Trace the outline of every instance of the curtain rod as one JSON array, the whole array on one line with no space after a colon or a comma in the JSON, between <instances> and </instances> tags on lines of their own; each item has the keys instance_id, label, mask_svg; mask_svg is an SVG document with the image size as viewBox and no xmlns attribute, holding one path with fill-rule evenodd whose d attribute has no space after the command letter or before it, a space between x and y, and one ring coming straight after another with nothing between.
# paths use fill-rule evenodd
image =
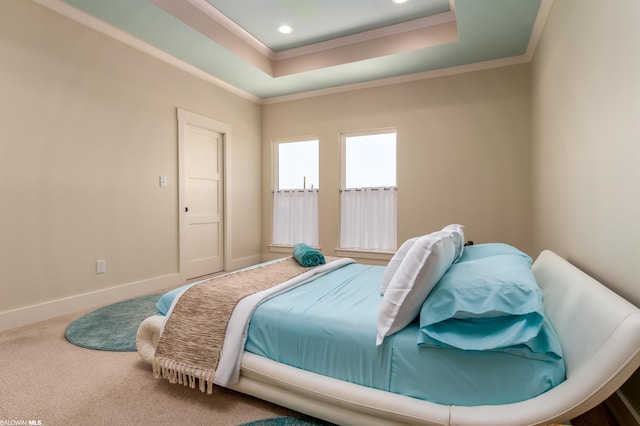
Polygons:
<instances>
[{"instance_id":1,"label":"curtain rod","mask_svg":"<svg viewBox=\"0 0 640 426\"><path fill-rule=\"evenodd\" d=\"M312 189L290 189L278 190L274 190L270 191L273 193L278 192L285 192L283 193L292 192L318 192L319 189L318 188L314 188Z\"/></svg>"},{"instance_id":2,"label":"curtain rod","mask_svg":"<svg viewBox=\"0 0 640 426\"><path fill-rule=\"evenodd\" d=\"M338 191L342 192L346 192L357 191L355 192L370 190L370 191L389 190L397 190L397 187L368 187L366 188L355 188L341 189Z\"/></svg>"}]
</instances>

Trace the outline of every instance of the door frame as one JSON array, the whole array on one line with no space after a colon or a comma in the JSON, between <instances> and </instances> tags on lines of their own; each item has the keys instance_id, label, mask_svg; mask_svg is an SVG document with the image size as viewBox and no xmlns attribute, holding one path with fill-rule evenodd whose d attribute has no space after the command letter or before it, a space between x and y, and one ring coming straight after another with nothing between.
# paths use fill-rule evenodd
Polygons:
<instances>
[{"instance_id":1,"label":"door frame","mask_svg":"<svg viewBox=\"0 0 640 426\"><path fill-rule=\"evenodd\" d=\"M186 205L185 196L186 192L185 183L185 125L190 124L207 128L222 135L222 177L223 181L222 194L222 217L223 225L221 238L223 247L222 254L223 271L227 271L227 267L232 252L231 241L231 207L230 174L229 170L230 164L231 125L200 114L177 108L178 136L178 190L179 234L179 275L185 275L187 258L185 254L186 236L186 218L185 209Z\"/></svg>"}]
</instances>

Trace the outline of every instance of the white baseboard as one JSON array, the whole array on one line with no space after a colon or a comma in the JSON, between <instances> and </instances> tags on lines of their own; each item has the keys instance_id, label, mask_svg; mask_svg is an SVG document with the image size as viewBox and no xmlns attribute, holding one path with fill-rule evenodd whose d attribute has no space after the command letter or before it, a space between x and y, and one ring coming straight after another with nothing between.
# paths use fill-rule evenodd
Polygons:
<instances>
[{"instance_id":1,"label":"white baseboard","mask_svg":"<svg viewBox=\"0 0 640 426\"><path fill-rule=\"evenodd\" d=\"M640 415L628 399L621 390L617 390L606 402L606 404L618 423L625 426L640 426Z\"/></svg>"},{"instance_id":2,"label":"white baseboard","mask_svg":"<svg viewBox=\"0 0 640 426\"><path fill-rule=\"evenodd\" d=\"M179 273L174 273L149 279L108 288L37 304L0 313L0 331L6 330L53 318L59 316L97 307L139 296L182 284L184 280Z\"/></svg>"},{"instance_id":3,"label":"white baseboard","mask_svg":"<svg viewBox=\"0 0 640 426\"><path fill-rule=\"evenodd\" d=\"M174 273L148 279L81 294L7 311L0 312L0 331L6 330L50 319L59 316L84 310L91 309L158 291L164 290L170 287L176 287L187 282L181 273ZM263 262L262 255L255 255L228 261L226 265L226 271L233 271Z\"/></svg>"}]
</instances>

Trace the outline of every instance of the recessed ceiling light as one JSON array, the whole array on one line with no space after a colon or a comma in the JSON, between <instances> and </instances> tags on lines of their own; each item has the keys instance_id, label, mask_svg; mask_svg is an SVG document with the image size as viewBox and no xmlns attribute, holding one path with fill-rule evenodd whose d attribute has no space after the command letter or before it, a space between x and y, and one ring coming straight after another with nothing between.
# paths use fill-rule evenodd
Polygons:
<instances>
[{"instance_id":1,"label":"recessed ceiling light","mask_svg":"<svg viewBox=\"0 0 640 426\"><path fill-rule=\"evenodd\" d=\"M394 2L392 3L399 4L403 4L408 2L410 0L391 0Z\"/></svg>"},{"instance_id":2,"label":"recessed ceiling light","mask_svg":"<svg viewBox=\"0 0 640 426\"><path fill-rule=\"evenodd\" d=\"M289 34L293 32L293 28L287 25L282 25L277 28L277 31L281 33L282 34Z\"/></svg>"}]
</instances>

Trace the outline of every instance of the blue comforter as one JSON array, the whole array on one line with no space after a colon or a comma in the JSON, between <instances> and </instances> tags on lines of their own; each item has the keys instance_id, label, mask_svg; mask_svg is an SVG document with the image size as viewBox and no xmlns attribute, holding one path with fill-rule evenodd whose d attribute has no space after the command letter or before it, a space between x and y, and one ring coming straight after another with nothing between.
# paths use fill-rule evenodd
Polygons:
<instances>
[{"instance_id":1,"label":"blue comforter","mask_svg":"<svg viewBox=\"0 0 640 426\"><path fill-rule=\"evenodd\" d=\"M515 351L479 351L418 345L419 325L418 319L401 331L386 338L381 346L376 346L376 322L380 300L379 287L385 267L381 266L350 264L301 286L266 301L257 307L250 322L245 350L288 365L350 382L441 404L470 406L502 404L526 400L546 391L562 382L565 377L564 361L560 358L541 359L525 347ZM164 314L182 288L166 293L157 304L159 312Z\"/></svg>"},{"instance_id":2,"label":"blue comforter","mask_svg":"<svg viewBox=\"0 0 640 426\"><path fill-rule=\"evenodd\" d=\"M296 367L343 380L437 403L468 406L502 404L526 400L546 391L563 381L565 376L563 359L542 360L505 352L460 350L453 348L417 346L420 324L416 321L397 333L385 339L382 346L376 347L376 320L380 301L379 286L384 270L382 266L351 264L318 279L265 302L257 308L251 320L245 350Z\"/></svg>"}]
</instances>

